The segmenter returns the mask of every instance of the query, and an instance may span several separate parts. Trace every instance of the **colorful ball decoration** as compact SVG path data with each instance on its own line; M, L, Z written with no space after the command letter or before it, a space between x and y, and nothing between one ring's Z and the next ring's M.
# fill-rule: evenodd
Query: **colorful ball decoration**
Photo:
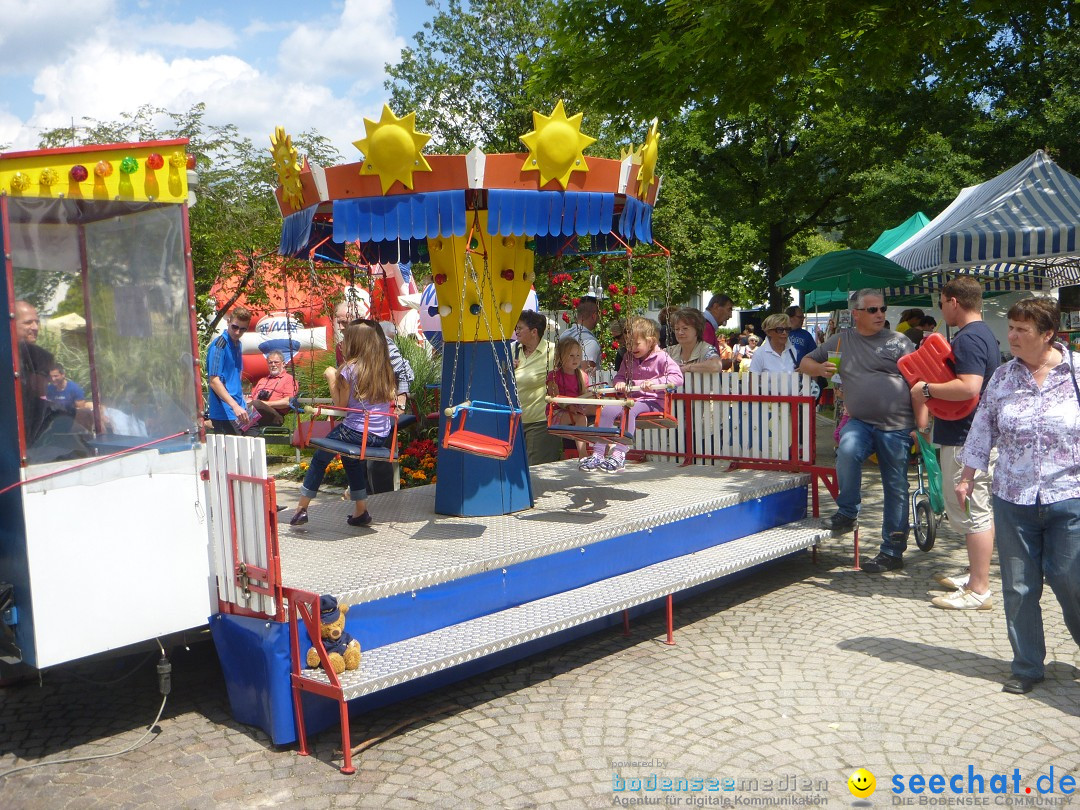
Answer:
M30 176L23 172L17 170L12 177L10 183L12 190L19 192L27 190L30 186L32 182Z
M187 162L187 158L184 152L178 150L172 153L169 158L169 162L171 167L178 170L185 167Z
M53 168L46 168L41 171L39 178L39 185L46 187L50 187L59 182L59 175Z
M121 174L130 175L134 173L138 170L138 163L137 159L131 156L126 156L121 160L120 167Z
M196 156L192 154L188 154L186 160L186 168L189 170L196 170Z
M102 160L96 164L94 171L96 176L100 178L108 178L113 172L113 167L110 161Z
M85 166L81 165L73 165L69 172L70 179L76 182L83 182L88 179L89 173Z
M164 165L164 158L158 153L151 153L146 160L146 165L149 170L160 170Z

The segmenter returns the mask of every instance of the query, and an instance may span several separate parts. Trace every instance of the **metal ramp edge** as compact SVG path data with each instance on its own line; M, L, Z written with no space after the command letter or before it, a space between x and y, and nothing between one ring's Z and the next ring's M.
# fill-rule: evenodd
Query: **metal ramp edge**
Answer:
M831 536L815 518L807 518L577 588L363 652L360 669L340 674L343 699L347 701L483 657L687 589L815 545L820 540ZM319 669L302 671L301 678L330 685L325 671Z

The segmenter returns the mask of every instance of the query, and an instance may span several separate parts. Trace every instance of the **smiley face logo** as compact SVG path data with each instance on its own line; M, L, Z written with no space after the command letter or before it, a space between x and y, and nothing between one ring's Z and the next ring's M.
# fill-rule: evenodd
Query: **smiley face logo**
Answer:
M873 794L876 788L876 781L874 775L864 768L860 768L851 774L848 780L848 786L851 793L858 798L866 798Z

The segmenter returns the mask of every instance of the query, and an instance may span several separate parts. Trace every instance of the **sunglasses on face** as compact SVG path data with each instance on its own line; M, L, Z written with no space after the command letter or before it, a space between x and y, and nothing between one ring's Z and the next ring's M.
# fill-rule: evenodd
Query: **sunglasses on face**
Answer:
M248 326L244 325L236 324L230 324L229 328L238 332L243 333L248 331Z
M870 314L885 313L887 308L886 306L882 306L878 307L873 307L855 308L864 311Z

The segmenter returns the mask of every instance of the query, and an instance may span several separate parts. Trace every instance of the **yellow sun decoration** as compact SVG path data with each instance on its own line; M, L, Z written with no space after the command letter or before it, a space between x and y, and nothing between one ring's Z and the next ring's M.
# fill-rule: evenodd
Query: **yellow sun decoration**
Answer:
M597 140L580 132L582 113L567 118L561 99L549 117L533 111L533 130L520 138L530 151L522 168L523 171L539 171L541 188L554 178L566 190L571 173L577 171L588 171L588 166L582 151Z
M399 181L408 189L413 189L413 172L432 170L421 152L422 148L432 136L415 131L415 112L398 119L388 105L384 105L379 122L364 118L366 137L353 143L366 156L360 171L362 175L378 174L380 180L382 193L385 194L395 181Z
M274 135L270 138L272 147L270 151L274 160L274 165L284 197L294 210L299 210L304 205L302 186L299 175L301 170L298 160L298 154L291 142L291 136L286 134L283 127L276 127Z
M659 136L658 129L658 119L654 119L645 141L640 150L640 159L641 167L638 173L638 198L645 199L650 187L655 180L655 171L658 155Z

